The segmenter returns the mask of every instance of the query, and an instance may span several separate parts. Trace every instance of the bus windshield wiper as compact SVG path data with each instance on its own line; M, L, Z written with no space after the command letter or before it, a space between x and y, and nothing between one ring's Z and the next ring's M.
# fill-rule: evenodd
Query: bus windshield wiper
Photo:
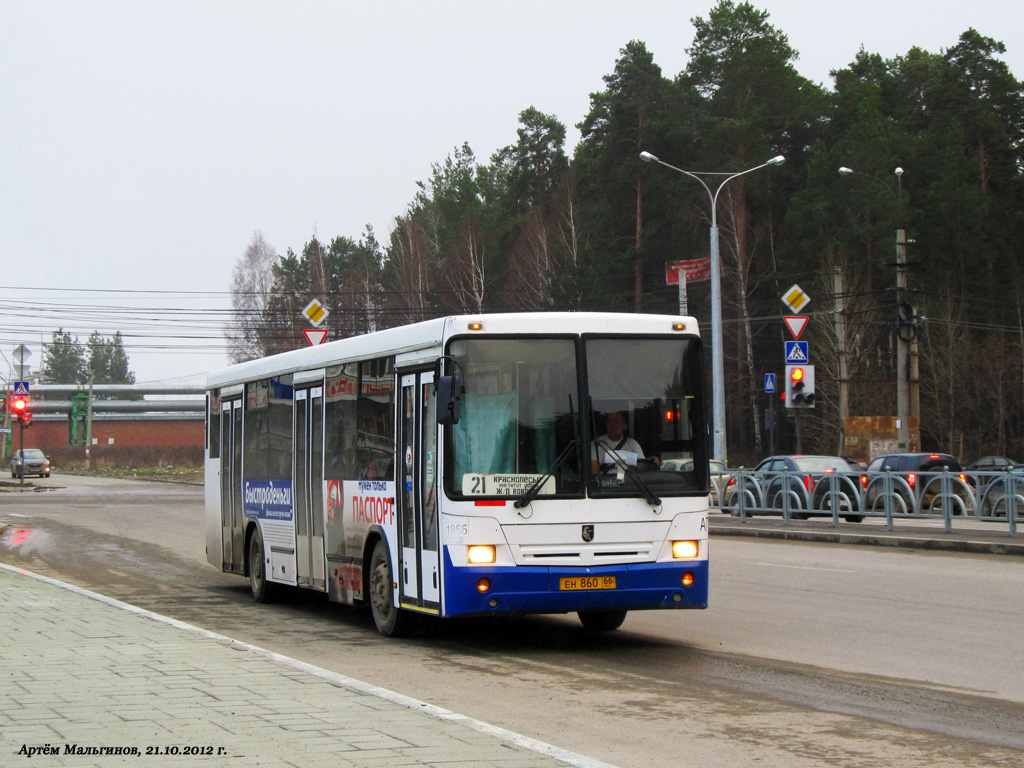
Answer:
M514 508L522 508L531 502L539 493L541 489L548 479L554 476L555 472L574 451L578 443L574 438L566 447L557 458L551 469L536 480L514 503Z
M514 503L515 508L520 509L532 502L548 479L553 477L554 473L569 456L579 443L579 437L578 426L576 422L576 415L570 394L569 399L569 406L571 421L573 427L574 437L556 459L551 469L535 481Z

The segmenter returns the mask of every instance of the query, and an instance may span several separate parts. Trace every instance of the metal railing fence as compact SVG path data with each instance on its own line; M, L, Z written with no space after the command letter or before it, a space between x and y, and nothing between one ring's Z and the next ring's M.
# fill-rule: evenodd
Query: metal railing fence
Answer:
M866 518L884 518L887 530L893 530L895 520L930 518L943 520L945 532L952 532L956 519L1007 524L1009 536L1017 536L1017 523L1024 514L1024 471L958 472L947 470L913 473L892 471L815 473L787 471L765 473L737 468L725 481L713 477L715 507L744 519L758 515L781 515L786 524L792 520L826 516L837 526L841 519L858 523Z

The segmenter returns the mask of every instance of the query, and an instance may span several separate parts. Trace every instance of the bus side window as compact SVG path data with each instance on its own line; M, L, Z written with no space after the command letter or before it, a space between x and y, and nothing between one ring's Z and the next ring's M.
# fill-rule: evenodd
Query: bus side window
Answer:
M207 400L207 436L208 452L209 458L214 459L219 458L220 454L220 428L221 417L220 413L221 405L219 394L213 393L209 393Z
M360 366L360 390L357 402L356 415L358 435L356 446L356 468L359 479L393 479L394 463L395 388L394 375L394 361L391 357L365 361Z

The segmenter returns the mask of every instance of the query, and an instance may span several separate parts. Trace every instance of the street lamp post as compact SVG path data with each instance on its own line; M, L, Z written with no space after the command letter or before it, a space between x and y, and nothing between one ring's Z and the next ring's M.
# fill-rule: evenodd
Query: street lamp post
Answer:
M713 387L713 458L727 463L727 452L724 377L724 357L721 296L721 269L716 207L718 196L725 184L734 179L765 167L779 165L785 161L785 156L779 155L759 165L743 171L733 173L719 172L691 172L666 163L649 152L642 151L639 158L646 162L654 162L697 180L708 193L711 206L710 250L711 276L712 373ZM723 177L713 192L702 176Z
M908 349L912 339L905 338L902 329L905 321L907 325L913 325L913 311L906 312L906 236L903 219L902 192L901 178L904 172L901 167L895 168L894 173L897 178L897 191L881 179L871 175L859 172L844 166L837 170L842 175L859 175L873 180L885 187L893 197L897 207L898 225L896 232L897 300L898 307L897 323L897 452L907 452L911 450L910 435L910 380L908 368Z

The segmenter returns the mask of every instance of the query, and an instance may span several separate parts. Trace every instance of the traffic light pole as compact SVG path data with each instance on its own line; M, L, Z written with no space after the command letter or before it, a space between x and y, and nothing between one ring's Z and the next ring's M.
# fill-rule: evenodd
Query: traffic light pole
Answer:
M21 461L21 470L19 473L19 486L23 486L25 481L25 467L24 444L24 433L25 425L19 418L19 454Z

